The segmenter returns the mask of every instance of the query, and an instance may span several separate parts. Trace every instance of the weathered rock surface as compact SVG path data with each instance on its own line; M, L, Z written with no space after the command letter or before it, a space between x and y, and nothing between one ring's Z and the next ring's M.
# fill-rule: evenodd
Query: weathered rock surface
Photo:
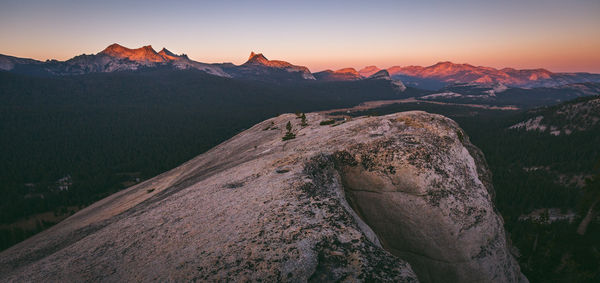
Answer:
M0 281L230 281L356 281L509 282L526 281L508 250L501 219L495 212L491 200L490 175L482 155L454 122L442 116L418 112L405 112L379 117L363 117L342 123L320 126L319 122L329 118L321 114L307 114L308 126L302 127L295 115L287 114L262 122L177 168L99 201L46 231L0 253ZM295 139L282 141L287 121L292 121Z
M385 80L390 81L390 83L397 91L402 92L406 90L406 87L401 80L393 80L390 76L387 70L380 70L372 75L366 78L366 79L371 80Z

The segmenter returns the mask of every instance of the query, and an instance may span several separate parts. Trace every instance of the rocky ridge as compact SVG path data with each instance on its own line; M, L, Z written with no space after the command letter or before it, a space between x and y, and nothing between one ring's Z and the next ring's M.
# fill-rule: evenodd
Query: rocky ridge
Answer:
M314 77L318 80L327 81L344 81L359 80L363 78L354 68L345 68L334 71L330 70L320 71L322 72L313 73Z
M83 54L64 61L49 60L45 62L15 58L8 56L0 55L0 69L8 71L21 71L30 74L57 75L78 75L92 73L101 73L123 71L133 71L145 68L149 68L169 66L175 69L194 69L202 71L212 75L224 77L231 77L218 66L194 61L189 59L186 55L176 55L164 48L160 52L156 52L150 45L135 49L130 49L117 44L112 44L98 53L89 55Z
M482 66L475 66L468 64L458 64L446 61L437 63L433 65L424 67L420 66L395 66L387 69L391 76L397 76L419 78L424 79L433 79L448 83L464 83L489 84L502 84L513 87L551 87L573 83L590 82L600 82L600 75L587 73L554 73L544 69L529 69L519 70L511 68L498 69Z
M398 91L402 92L406 90L406 86L404 85L402 81L392 79L389 74L387 70L381 70L377 72L366 78L366 79L371 80L385 80L389 81L393 88L397 90Z
M489 67L466 64L458 64L446 61L437 63L431 66L395 66L385 69L381 69L375 66L368 66L358 71L350 67L334 71L329 70L313 73L306 67L278 60L269 60L261 53L251 53L247 62L239 66L229 63L203 63L192 60L185 55L177 55L164 48L158 53L150 45L134 49L130 49L115 43L96 54L76 56L66 61L48 60L44 62L30 59L19 58L0 54L0 70L35 75L76 75L99 72L131 71L146 68L169 66L178 69L196 69L217 76L259 80L272 82L313 80L317 79L325 81L345 81L362 79L384 70L396 81L402 80L408 85L431 90L436 90L449 84L468 83L483 85L502 84L511 87L554 87L575 83L600 82L600 74L582 73L556 73L543 69L531 69L521 70L510 68L497 69Z
M509 251L501 221L492 204L493 191L488 170L481 152L470 143L467 136L453 121L442 116L416 111L377 117L363 117L345 121L340 119L332 125L320 125L328 116L315 113L306 114L308 126L302 126L296 115L286 114L262 122L177 168L99 201L49 229L0 253L0 281L123 281L258 280L290 282L317 281L372 281L413 282L460 281L511 282L526 281ZM281 141L288 121L292 123L293 140Z
M115 43L116 44L112 44L98 54L102 54L118 58L126 58L132 61L149 64L159 62L165 62L169 60L162 56L155 51L150 45L144 46L140 48L135 49L131 49L127 48Z
M269 60L261 53L257 53L251 52L249 58L246 62L235 69L230 69L234 74L239 73L246 75L252 74L261 76L264 75L268 75L274 70L283 71L288 73L299 74L300 79L309 80L315 80L315 78L307 67L301 66L297 66L284 61L276 60Z

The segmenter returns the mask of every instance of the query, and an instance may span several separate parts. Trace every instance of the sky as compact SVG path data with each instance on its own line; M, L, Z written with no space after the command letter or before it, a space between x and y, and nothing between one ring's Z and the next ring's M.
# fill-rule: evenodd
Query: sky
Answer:
M383 67L417 65L428 66L440 61L449 61L490 67L543 68L558 72L582 71L600 73L600 0L578 0L428 1L326 1L283 1L232 1L224 0L202 1L50 0L39 1L25 0L0 0L0 54L44 60L49 59L65 60L80 54L95 54L114 42L130 48L152 45L157 52L164 47L177 54L185 53L193 60L210 63L230 62L240 64L246 61L251 51L263 53L268 59L277 59L308 67L313 71L351 67L359 69L368 65Z

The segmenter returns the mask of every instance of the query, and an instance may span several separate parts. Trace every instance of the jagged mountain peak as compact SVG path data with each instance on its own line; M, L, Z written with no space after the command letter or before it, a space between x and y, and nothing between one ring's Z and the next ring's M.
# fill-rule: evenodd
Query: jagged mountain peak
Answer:
M262 56L262 53L256 53L253 51L252 50L248 59L249 60L251 60L253 57L258 56Z
M164 58L169 61L187 59L189 59L186 54L178 55L172 52L165 48L163 48L158 54L162 56Z
M166 60L161 56L153 49L151 45L147 45L136 49L132 49L122 46L115 43L110 45L98 54L101 54L119 58L126 58L132 61L160 62L164 62Z
M171 68L180 70L185 69L196 69L214 75L224 77L231 77L218 66L197 62L189 59L186 54L177 55L165 48L161 49L160 52L156 52L150 44L139 48L132 49L113 43L96 55L82 56L78 56L57 65L53 65L49 70L55 74L82 74L94 72L107 72L137 70L141 68L149 68L168 65Z
M167 49L163 47L160 52L158 53L162 55L175 56L179 56L175 54Z
M151 45L145 45L147 46L143 46L142 49L149 51L156 52Z
M246 63L246 64L251 63L257 64L261 64L265 65L269 63L270 61L261 53L256 53L252 51Z
M271 72L265 70L283 70L290 73L300 73L302 78L303 79L314 80L315 78L307 68L303 66L297 66L285 61L275 60L269 60L261 53L256 53L252 51L247 62L246 62L239 67L243 68L242 73L249 74L256 77L256 74L263 72Z

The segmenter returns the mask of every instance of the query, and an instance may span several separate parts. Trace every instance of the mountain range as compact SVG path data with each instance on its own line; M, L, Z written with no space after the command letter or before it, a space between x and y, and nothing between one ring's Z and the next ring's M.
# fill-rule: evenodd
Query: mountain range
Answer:
M445 86L438 90L430 92L416 98L419 100L463 104L480 104L502 106L514 106L522 108L533 108L545 105L551 105L581 97L600 94L600 83L585 82L583 83L573 83L550 87L542 87L526 88L508 87L502 83L486 84L464 83L455 83Z
M213 280L237 279L283 281L299 278L314 282L339 280L390 281L511 282L525 281L520 269L536 283L568 278L568 282L583 282L600 273L592 258L598 258L598 229L594 221L585 237L573 242L574 229L562 222L540 233L540 223L525 223L519 220L533 209L575 210L587 177L597 161L600 123L598 75L585 73L553 73L543 69L529 70L500 69L442 62L429 67L349 68L312 73L309 69L252 52L244 64L198 62L163 48L157 52L150 45L132 50L114 43L96 54L78 56L65 61L41 61L0 55L0 191L0 251L0 281L78 280L83 281ZM62 220L58 225L13 247L9 247Z
M216 76L275 82L306 81L350 81L368 78L382 70L386 70L391 79L413 87L436 90L449 84L462 83L470 83L483 85L502 84L507 86L528 88L537 87L551 87L574 83L593 82L600 82L600 74L582 73L556 73L543 69L529 69L521 70L510 68L497 69L489 67L442 62L427 67L417 66L395 66L385 69L381 69L375 66L368 66L358 71L352 68L345 68L335 71L329 70L313 73L306 67L294 65L285 61L267 59L263 54L252 52L245 64L237 65L230 63L203 63L192 60L185 54L177 55L164 48L157 53L150 45L135 49L130 49L117 44L113 44L96 54L77 56L65 61L49 60L44 62L31 59L19 58L0 54L0 70L23 74L49 76L76 75L100 72L133 71L148 68L196 69Z
M396 66L387 69L391 76L400 79L404 78L409 81L413 78L420 79L430 79L436 81L448 83L465 83L488 84L500 83L508 86L517 87L550 87L572 83L589 82L600 82L600 74L580 73L554 73L544 69L529 69L519 70L511 68L504 68L499 70L491 67L475 66L468 64L457 64L450 62L440 62L429 67L413 66L402 67Z

